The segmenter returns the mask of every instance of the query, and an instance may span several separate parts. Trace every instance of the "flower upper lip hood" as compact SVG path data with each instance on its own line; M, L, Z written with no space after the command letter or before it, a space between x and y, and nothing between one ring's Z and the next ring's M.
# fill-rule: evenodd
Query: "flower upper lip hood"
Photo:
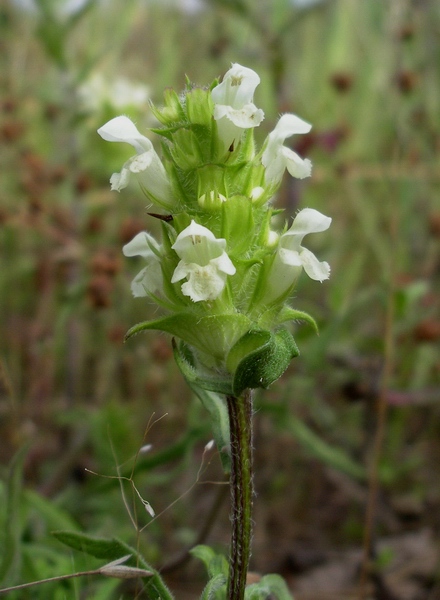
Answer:
M226 285L226 276L235 274L236 270L234 265L225 251L226 245L226 239L217 239L210 230L192 220L190 225L180 233L172 247L181 259L174 272L171 282L174 283L187 277L188 281L182 285L182 291L184 295L188 296L195 302L206 300L213 300L220 295Z
M293 177L302 179L311 175L312 165L310 159L303 159L291 149L283 146L285 139L295 134L303 134L308 133L311 129L311 125L293 114L285 114L279 120L275 128L268 136L262 158L262 164L266 169L265 178L267 183L276 185L280 182L286 168Z
M114 173L110 180L112 190L120 191L128 185L130 174L136 174L142 188L152 201L168 210L172 210L177 206L168 177L164 167L150 140L141 134L131 120L123 115L114 118L98 129L98 133L104 140L112 142L126 142L133 146L137 153L124 164L120 173Z
M221 107L227 107L231 109L230 114L231 120L234 120L234 114L239 112L245 105L252 104L254 92L260 82L260 78L257 73L250 69L242 66L235 62L229 71L224 75L222 82L212 90L211 94L216 106L214 115L216 119L220 117L215 114L222 111ZM264 115L263 111L254 107L261 118L260 123Z
M98 129L98 133L104 140L112 142L126 142L132 145L138 154L143 154L141 153L154 149L151 141L140 133L132 121L127 116L119 116L114 118Z

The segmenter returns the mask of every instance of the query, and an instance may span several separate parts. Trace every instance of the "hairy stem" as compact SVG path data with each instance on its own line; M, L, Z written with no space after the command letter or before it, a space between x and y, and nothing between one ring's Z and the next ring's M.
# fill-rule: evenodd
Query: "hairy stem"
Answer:
M230 481L232 530L229 565L228 600L243 600L244 596L251 549L253 488L252 467L252 390L246 390L240 397L227 396L227 400L230 426L231 450L231 468Z

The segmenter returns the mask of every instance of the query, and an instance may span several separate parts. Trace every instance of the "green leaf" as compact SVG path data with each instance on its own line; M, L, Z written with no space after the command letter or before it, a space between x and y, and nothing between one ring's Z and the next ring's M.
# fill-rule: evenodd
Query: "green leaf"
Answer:
M11 461L6 488L7 492L6 503L6 513L4 537L4 549L8 550L4 552L0 568L0 581L5 586L14 584L20 576L21 558L20 542L22 530L20 519L20 514L23 486L23 467L28 448L25 446L19 450Z
M222 575L223 574L218 574L210 580L204 589L201 596L201 600L215 600L219 597L217 592L223 587L225 587L224 593L220 597L225 597L226 589L226 584L227 580L226 576Z
M73 549L78 550L97 558L112 561L128 554L136 555L136 551L121 541L116 538L101 538L88 535L81 532L63 531L56 531L52 533L56 539Z
M135 549L131 547L123 541L116 538L100 538L91 536L83 533L64 531L53 532L54 537L66 545L73 549L78 550L95 557L109 561L117 560L130 553L131 557L124 563L128 566L140 567L153 573L152 575L142 579L148 582L145 588L149 597L152 600L159 598L162 600L173 600L173 596L166 586L159 574L152 566L147 563L142 555Z
M217 554L211 547L204 545L198 545L191 549L190 552L193 556L197 558L203 562L211 579L220 575L227 577L229 570L229 566L225 558L222 554Z
M223 468L225 473L230 473L230 457L229 448L230 444L228 411L224 401L217 392L224 394L232 394L232 387L230 379L225 380L221 379L205 378L198 376L197 372L191 360L191 350L182 343L179 348L173 339L173 344L174 356L177 364L191 389L198 397L209 413L214 439L221 458Z
M277 316L275 320L276 325L280 325L283 323L294 320L295 321L304 321L312 327L316 334L319 334L318 326L314 318L306 312L294 309L288 306L284 306L281 310Z
M244 314L230 314L201 316L194 313L186 312L165 317L157 320L140 323L131 328L125 336L125 341L144 330L158 330L170 333L209 356L220 362L224 361L225 355L234 344L250 327L250 321Z
M292 359L299 355L299 351L291 334L285 329L281 329L274 333L264 330L256 330L246 333L232 348L227 358L227 367L234 375L233 387L234 395L239 396L246 388L267 388L284 373Z
M41 516L42 516L49 529L68 528L76 529L77 525L72 517L68 513L68 512L62 509L52 501L32 490L29 489L25 491L24 496L29 507L33 509Z
M261 578L259 582L246 587L245 600L265 600L269 597L275 600L293 600L293 597L290 593L286 583L281 576L274 574L270 574Z
M203 562L208 573L210 580L204 590L201 597L202 599L217 600L224 600L226 597L226 584L229 571L229 566L225 558L222 554L217 554L211 547L204 545L198 545L189 552Z

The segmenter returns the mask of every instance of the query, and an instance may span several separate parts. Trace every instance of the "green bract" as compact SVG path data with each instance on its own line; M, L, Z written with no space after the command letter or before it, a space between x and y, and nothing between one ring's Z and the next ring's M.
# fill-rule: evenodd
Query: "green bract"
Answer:
M174 345L176 361L193 389L238 396L247 388L265 388L282 375L289 363L299 352L287 324L291 320L304 320L317 327L311 317L289 306L289 299L302 269L314 280L323 281L329 277L330 267L301 245L306 234L326 231L332 220L312 208L300 211L290 226L276 232L272 227L272 217L279 212L270 205L286 169L294 177L303 178L311 174L311 164L283 144L293 134L307 133L312 126L294 115L283 115L259 149L255 147L253 131L264 119L264 112L254 105L253 96L260 79L251 69L234 63L220 84L217 80L207 89L189 84L181 96L170 90L165 91L163 108L151 107L161 126L150 131L161 139L161 158L148 137L141 133L127 117L116 117L97 131L105 140L130 143L137 153L111 179L113 189L120 190L136 179L148 198L164 214L156 214L162 221L162 239L159 243L144 231L123 248L125 256L142 256L143 266L131 285L135 296L148 297L164 309L164 317L135 325L127 334L127 338L141 331L155 329L169 333L181 341Z

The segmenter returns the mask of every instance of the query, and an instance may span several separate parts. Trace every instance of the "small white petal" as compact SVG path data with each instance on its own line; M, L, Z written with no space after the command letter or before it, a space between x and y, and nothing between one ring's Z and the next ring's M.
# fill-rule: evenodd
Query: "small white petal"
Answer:
M300 255L301 261L304 269L307 274L311 279L316 280L321 282L329 278L330 274L330 265L326 262L320 262L312 252L304 248L303 248Z
M285 164L288 171L293 177L301 179L305 178L310 176L312 171L312 162L308 159L303 159L297 154L289 148L283 146L281 151L283 156L285 160Z
M148 259L153 255L152 247L158 251L159 251L159 246L155 239L151 235L146 232L140 232L129 242L123 246L123 254L128 257L141 256Z
M174 271L172 276L171 283L175 283L183 279L187 276L189 272L188 267L188 263L183 262L185 261L180 261Z
M258 126L264 118L264 112L253 104L249 103L244 106L237 109L226 105L216 105L214 109L214 117L217 121L225 117L236 126L242 129L252 128Z
M128 169L123 168L121 172L112 174L110 181L112 191L119 191L127 187L129 180L129 173Z
M140 173L146 170L151 166L154 157L155 151L153 150L141 153L131 159L130 163L129 168L132 173Z
M228 275L233 275L236 273L236 269L226 252L223 252L220 256L211 260L210 264L215 266L218 270Z
M281 152L275 153L271 152L268 146L268 150L264 152L262 158L262 162L266 169L265 172L265 179L266 183L271 184L276 184L280 182L282 178L286 168L286 163L283 156Z
M145 267L136 275L131 284L131 289L134 297L144 297L151 293L154 293L162 288L163 281L162 280L162 273L160 263L156 256L153 260L152 258Z
M303 263L299 252L298 251L280 247L279 252L279 256L283 264L294 267L301 267Z
M182 285L182 293L190 297L194 302L212 300L216 299L221 293L225 286L225 280L226 276L219 272L214 265L201 266L192 264L187 266L187 270L188 281Z

